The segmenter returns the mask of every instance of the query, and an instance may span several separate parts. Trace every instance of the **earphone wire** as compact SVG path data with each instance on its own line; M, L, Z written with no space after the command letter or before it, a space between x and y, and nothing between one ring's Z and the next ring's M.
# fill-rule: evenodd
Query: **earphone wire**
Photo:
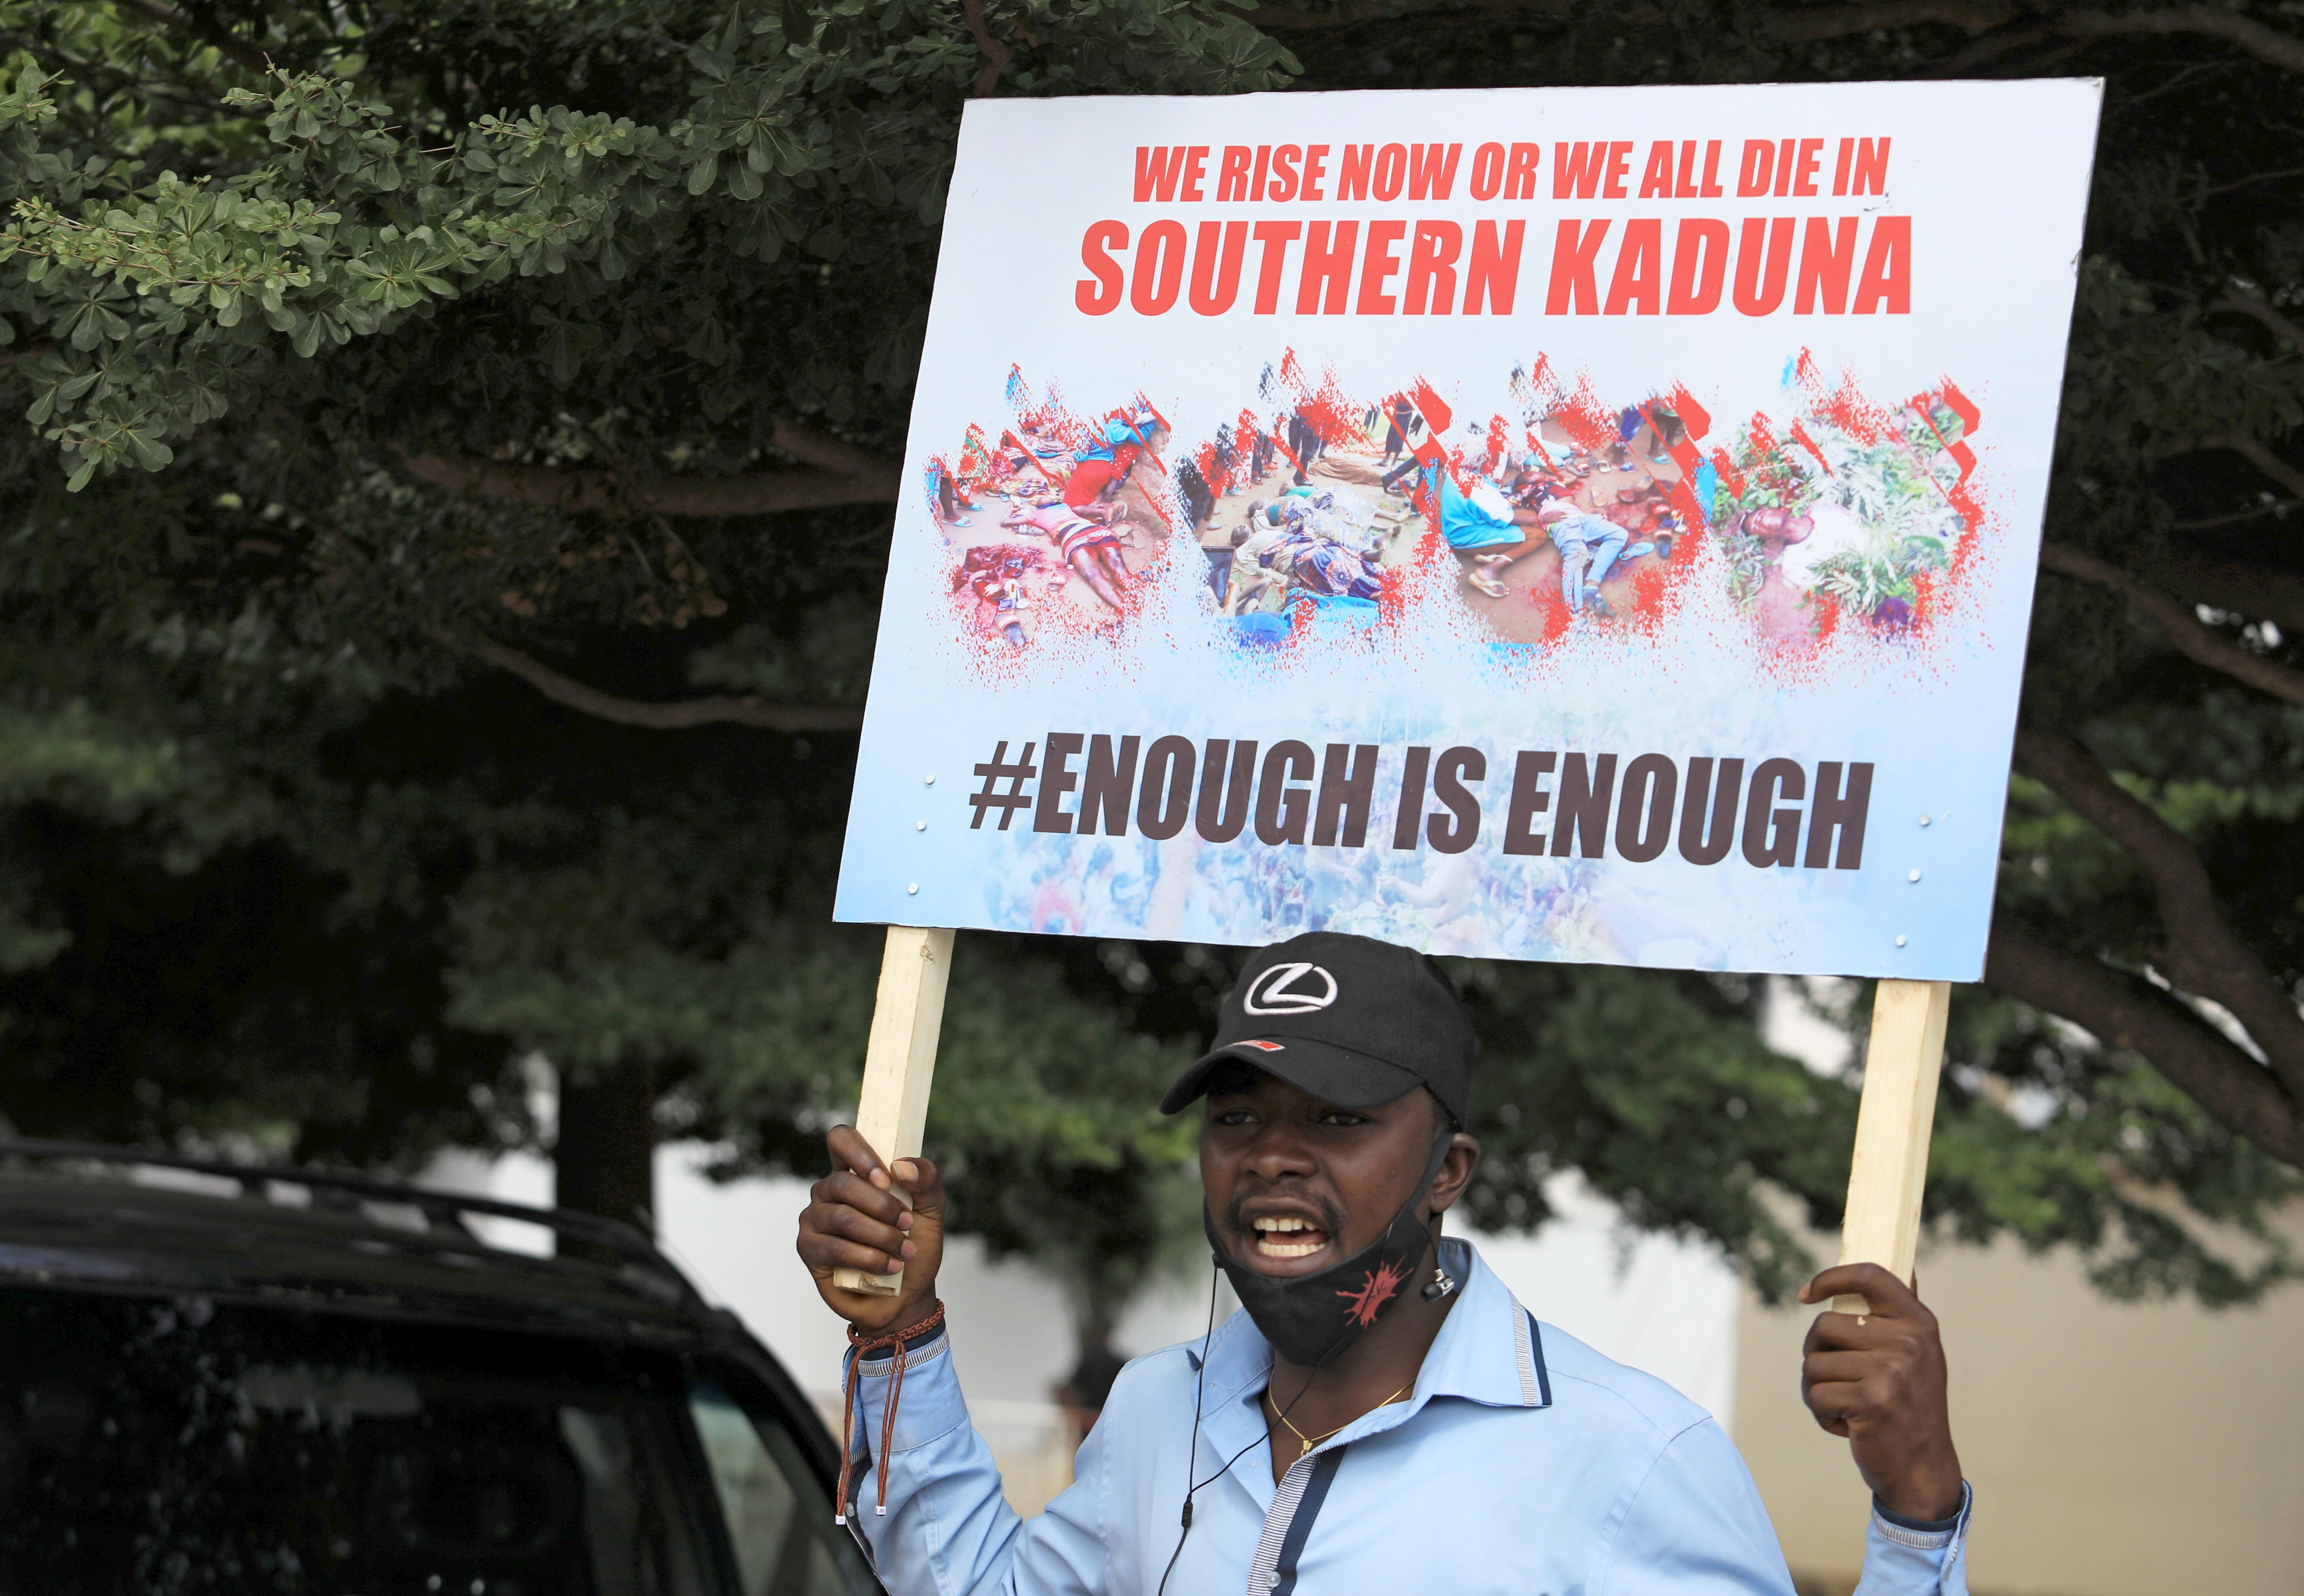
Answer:
M1157 1596L1165 1596L1165 1586L1190 1530L1192 1499L1199 1487L1191 1482L1197 1464L1197 1444L1204 1399L1206 1370L1212 1338L1216 1305L1221 1271L1212 1258L1211 1288L1202 1350L1196 1375L1194 1422L1187 1457L1188 1489L1181 1516L1180 1538L1160 1581Z
M1156 1596L1165 1596L1165 1586L1192 1527L1192 1505L1198 1490L1211 1486L1225 1475L1250 1449L1269 1440L1269 1431L1241 1448L1214 1474L1192 1484L1191 1470L1197 1462L1197 1440L1200 1421L1208 1351L1212 1333L1219 1268L1212 1271L1209 1314L1196 1387L1194 1426L1187 1460L1188 1490L1182 1511L1180 1538L1164 1573ZM1283 1423L1349 1338L1340 1335L1324 1354L1295 1396L1277 1414Z

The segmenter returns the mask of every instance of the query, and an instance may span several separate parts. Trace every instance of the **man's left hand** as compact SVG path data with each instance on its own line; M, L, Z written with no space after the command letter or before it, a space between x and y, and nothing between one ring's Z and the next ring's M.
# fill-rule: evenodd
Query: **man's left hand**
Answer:
M1954 1517L1962 1500L1962 1474L1949 1428L1946 1366L1936 1320L1911 1288L1876 1263L1857 1263L1824 1270L1800 1290L1802 1303L1823 1302L1840 1295L1861 1295L1870 1311L1862 1316L1826 1311L1815 1320L1803 1344L1802 1397L1824 1430L1849 1440L1858 1470L1884 1507L1908 1517L1936 1522Z

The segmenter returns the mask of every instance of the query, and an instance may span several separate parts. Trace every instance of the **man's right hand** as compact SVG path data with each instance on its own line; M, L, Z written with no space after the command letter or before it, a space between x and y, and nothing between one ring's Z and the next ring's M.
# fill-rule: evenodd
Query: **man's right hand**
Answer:
M851 1127L836 1126L826 1136L833 1172L810 1188L811 1201L800 1216L797 1250L828 1306L860 1330L876 1333L906 1330L934 1312L936 1276L941 1262L944 1195L935 1164L923 1158L897 1161L893 1173ZM851 1267L877 1276L892 1272L901 1264L903 1272L899 1295L884 1296L848 1291L834 1284L834 1270ZM909 1212L892 1188L901 1182L913 1199Z

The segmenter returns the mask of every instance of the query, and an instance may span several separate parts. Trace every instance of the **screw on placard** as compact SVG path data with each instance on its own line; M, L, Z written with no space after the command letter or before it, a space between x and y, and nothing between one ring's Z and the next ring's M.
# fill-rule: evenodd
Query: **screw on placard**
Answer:
M917 882L909 883L907 890L909 895L917 895L919 890L919 886Z
M1907 946L1907 936L1899 933L1894 940L1894 945L1900 948Z
M924 780L924 784L932 786L935 782L936 777L932 773L925 775Z
M923 832L927 829L928 822L924 818L916 822L916 831Z
M1922 874L1919 869L1914 868L1908 872L1908 881L1918 883L1922 878Z
M1919 818L1919 823L1923 827L1928 827L1932 823L1931 816L1924 813Z

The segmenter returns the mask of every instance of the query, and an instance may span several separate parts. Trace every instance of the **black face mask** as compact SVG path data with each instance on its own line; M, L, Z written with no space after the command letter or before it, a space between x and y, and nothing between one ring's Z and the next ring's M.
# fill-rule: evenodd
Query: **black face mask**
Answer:
M1343 1353L1365 1330L1399 1301L1434 1242L1429 1229L1417 1212L1453 1143L1452 1134L1439 1136L1421 1179L1385 1232L1363 1251L1326 1269L1304 1276L1279 1279L1249 1269L1232 1259L1204 1202L1204 1226L1216 1257L1255 1325L1281 1357L1300 1367L1320 1368Z

